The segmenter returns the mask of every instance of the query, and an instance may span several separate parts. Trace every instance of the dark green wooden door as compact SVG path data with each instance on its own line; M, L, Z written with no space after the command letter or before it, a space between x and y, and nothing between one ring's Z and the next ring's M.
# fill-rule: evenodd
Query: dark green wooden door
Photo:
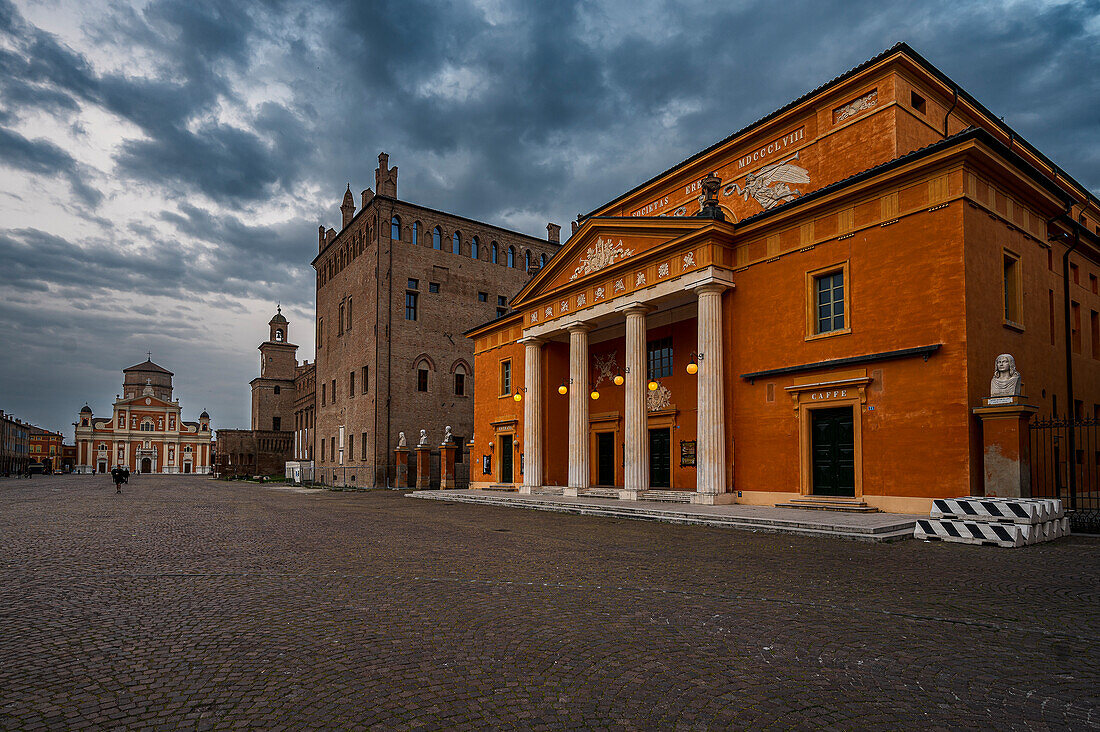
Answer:
M838 496L855 497L854 466L854 434L853 411L851 407L811 410L813 494L821 496Z
M650 464L650 488L670 488L670 432L668 428L649 430Z
M513 439L512 435L502 435L500 440L501 456L500 455L501 470L500 483L513 483Z
M604 486L615 486L614 433L610 432L597 433L598 484Z

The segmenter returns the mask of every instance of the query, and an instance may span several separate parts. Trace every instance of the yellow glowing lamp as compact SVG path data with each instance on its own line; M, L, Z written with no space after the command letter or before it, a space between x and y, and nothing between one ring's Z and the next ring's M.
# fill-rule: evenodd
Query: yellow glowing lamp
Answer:
M655 380L650 380L647 385L649 391L656 391L659 386L658 382Z
M593 400L597 400L600 398L600 394L597 390L593 390L590 395Z
M558 393L562 395L566 395L568 391L568 387L564 384L562 384L562 385L558 387Z
M522 399L522 395L520 392L516 392L513 396L513 399L517 402L521 401Z
M693 375L697 374L698 370L698 364L693 360L687 365L686 369L688 374Z
M616 375L613 380L615 384L615 385L619 386L623 385L624 381L624 377L621 375Z

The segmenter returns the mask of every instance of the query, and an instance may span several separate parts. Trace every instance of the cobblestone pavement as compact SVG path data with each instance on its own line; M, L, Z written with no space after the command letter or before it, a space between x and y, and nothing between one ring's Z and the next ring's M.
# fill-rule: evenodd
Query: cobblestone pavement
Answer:
M616 728L964 728L1035 729L1100 727L1100 540L1077 538L1016 550L908 542L880 545L413 500L394 492L299 491L186 477L135 477L121 496L99 475L0 480L0 727L17 729L150 728Z

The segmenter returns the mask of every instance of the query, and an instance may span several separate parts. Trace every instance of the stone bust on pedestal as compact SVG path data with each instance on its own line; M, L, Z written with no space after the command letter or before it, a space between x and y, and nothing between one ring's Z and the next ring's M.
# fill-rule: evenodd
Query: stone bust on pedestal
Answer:
M399 439L397 447L398 449L402 449L406 448L406 439L405 434L402 430L399 434Z
M1016 368L1014 357L1009 354L1000 354L995 361L995 370L990 387L990 397L1013 396L1022 396L1022 379Z
M427 433L425 429L420 429L420 437L418 447L422 447L427 446L428 440Z

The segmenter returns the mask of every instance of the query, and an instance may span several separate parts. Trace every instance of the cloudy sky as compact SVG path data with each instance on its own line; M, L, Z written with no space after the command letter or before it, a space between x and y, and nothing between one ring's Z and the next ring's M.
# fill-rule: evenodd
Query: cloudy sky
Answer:
M356 192L372 185L377 153L384 149L399 168L402 198L542 237L548 220L568 228L571 219L904 39L1091 190L1100 194L1100 2L886 2L879 0L678 3L641 0L454 1L174 0L0 2L0 408L71 436L71 423L86 400L102 415L120 389L121 370L146 356L172 370L187 419L208 408L217 427L248 427L248 381L258 372L257 351L277 301L282 301L300 357L312 359L313 276L317 225L338 226L340 198L348 181Z

